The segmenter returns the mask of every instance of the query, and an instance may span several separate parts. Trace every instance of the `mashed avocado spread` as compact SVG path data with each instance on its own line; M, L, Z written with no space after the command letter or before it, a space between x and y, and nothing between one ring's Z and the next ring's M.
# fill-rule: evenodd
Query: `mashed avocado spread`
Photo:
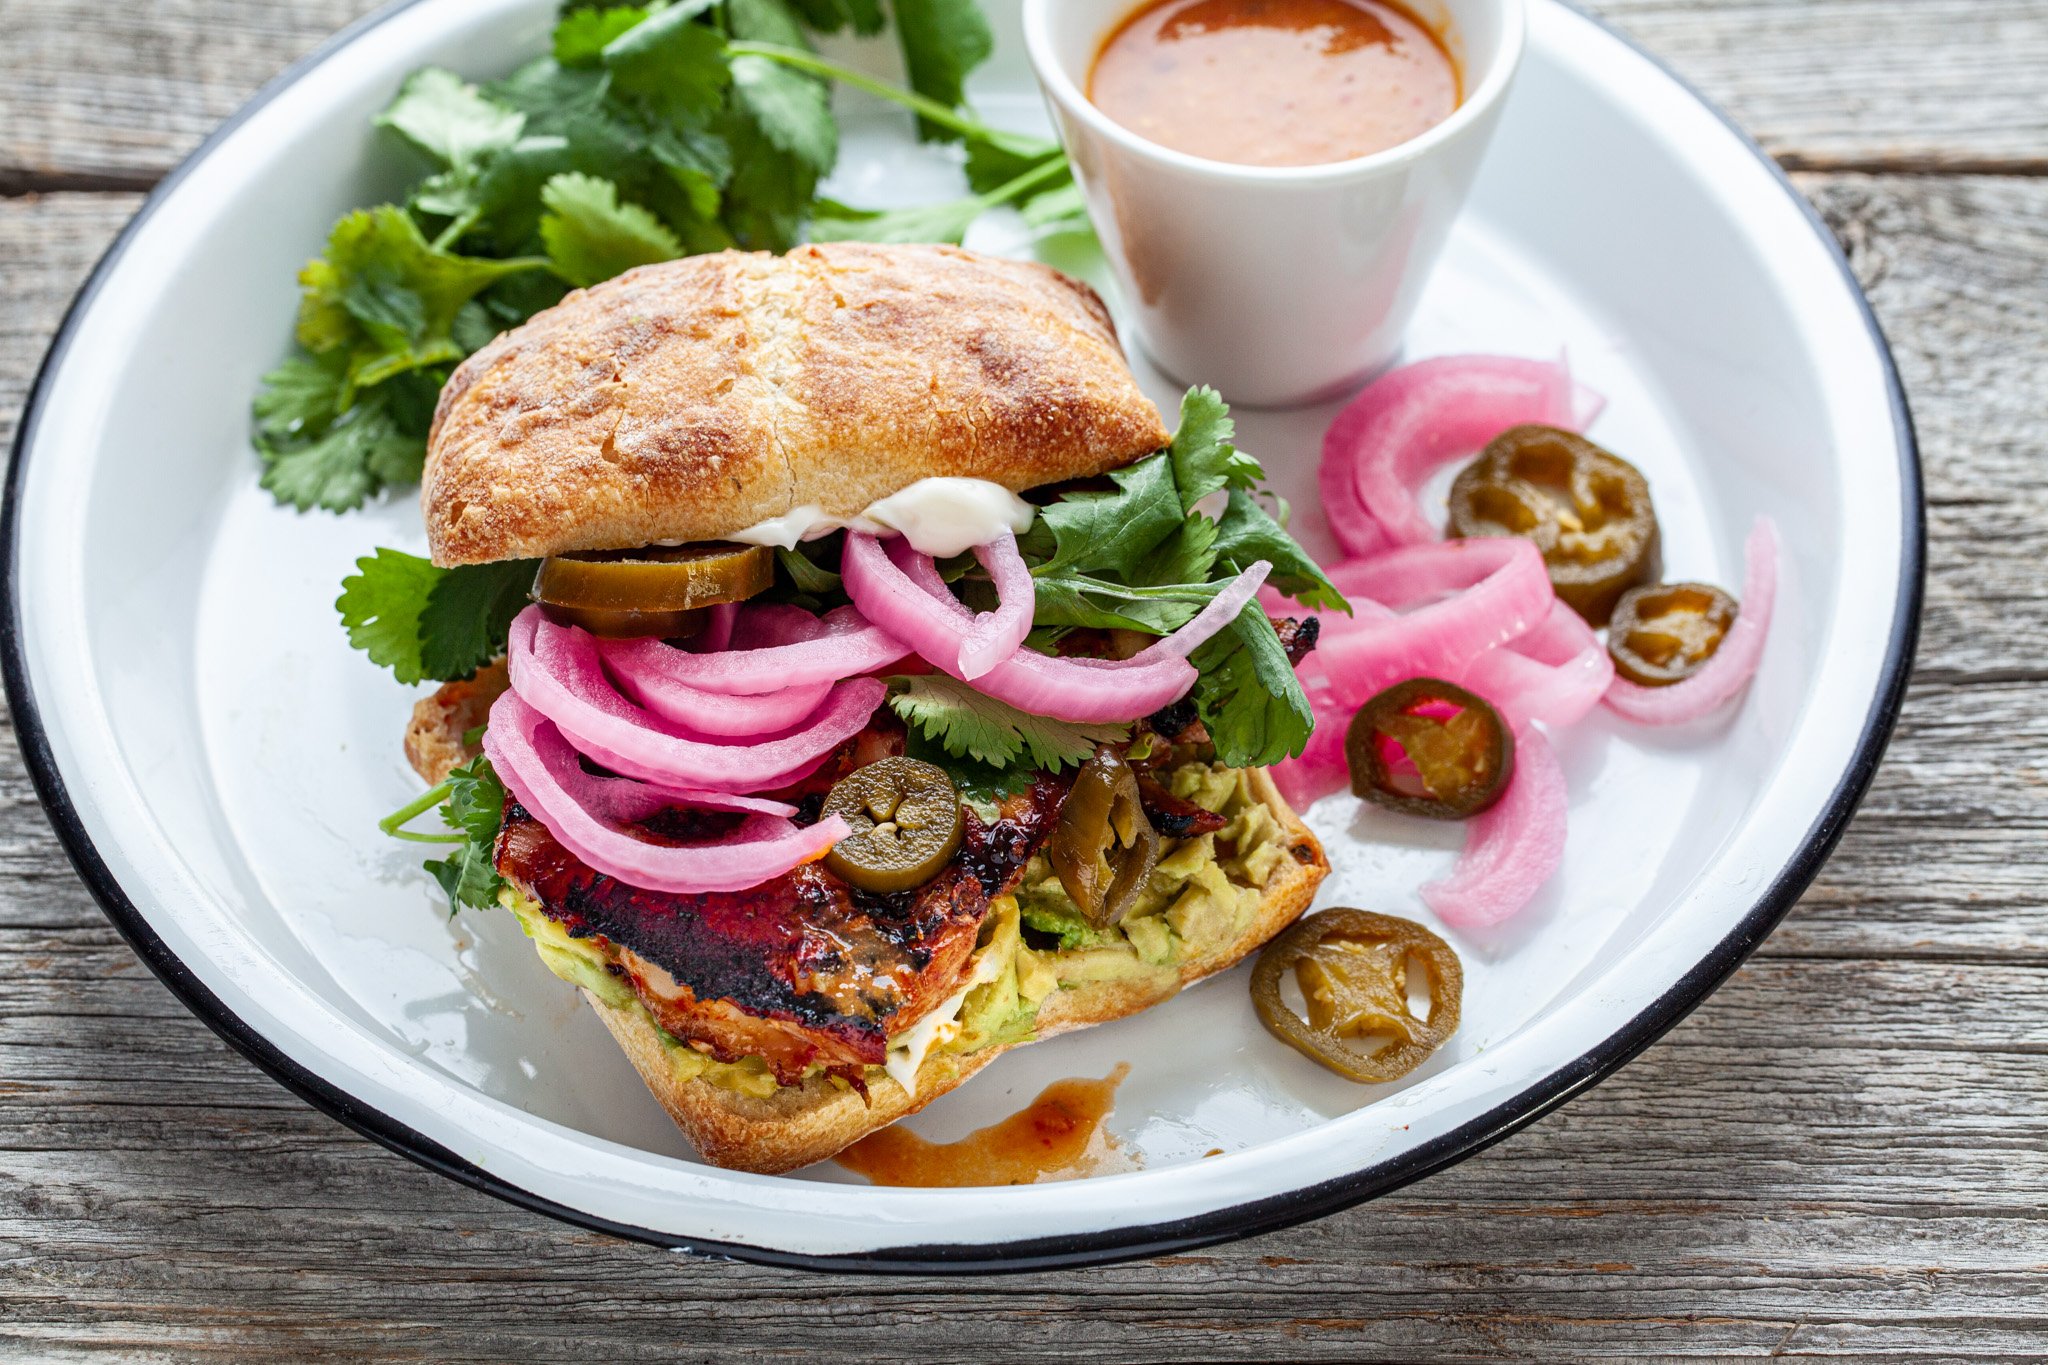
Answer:
M926 1054L968 1054L1031 1039L1040 1006L1054 991L1116 980L1149 979L1162 989L1177 985L1182 962L1211 954L1241 937L1257 913L1264 887L1285 852L1285 834L1242 770L1196 762L1172 769L1167 784L1173 793L1227 819L1221 831L1170 843L1136 905L1117 926L1095 930L1081 917L1042 853L1032 858L1014 895L995 898L984 922L966 987L891 1041L888 1065L869 1069L870 1084L889 1074L909 1088ZM573 938L534 902L508 887L500 896L555 976L586 990L607 1008L634 1011L654 1022L626 980L613 974L608 950L589 940ZM729 1090L766 1098L778 1088L774 1074L758 1057L720 1063L655 1026L680 1080L700 1078Z

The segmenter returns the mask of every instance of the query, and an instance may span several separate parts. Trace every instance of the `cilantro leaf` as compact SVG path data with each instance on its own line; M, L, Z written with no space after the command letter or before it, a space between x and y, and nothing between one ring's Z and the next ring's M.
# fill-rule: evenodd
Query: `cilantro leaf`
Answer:
M684 253L676 236L652 214L637 204L621 203L617 186L608 180L578 173L567 173L550 178L540 194L546 210L539 229L555 272L574 286L588 287L637 266L672 259Z
M340 414L345 404L346 379L344 370L334 364L299 354L286 360L265 375L252 407L259 439L278 444L324 432Z
M882 31L887 24L878 0L795 0L795 5L805 23L814 30L826 34L837 33L850 26L857 35L871 36Z
M264 467L259 482L280 501L301 511L316 507L339 512L353 508L389 484L416 482L423 464L434 396L441 376L402 375L360 395L352 407L337 411L344 381L333 365L298 357L272 371L255 402L255 444Z
M837 157L837 125L830 111L828 88L820 81L766 58L744 55L732 58L731 73L735 103L747 113L767 143L791 156L808 170L820 175L829 172Z
M1237 450L1231 443L1236 431L1227 406L1214 389L1204 386L1189 389L1183 398L1180 424L1168 449L1184 510L1191 512L1200 499L1223 488L1244 489L1254 487L1263 479L1264 472L1257 460Z
M376 125L392 129L447 170L470 167L484 154L509 146L522 133L525 116L483 95L478 88L446 69L430 67L412 73L390 105L376 118Z
M904 751L906 756L935 764L947 771L963 799L983 807L995 806L1008 797L1021 793L1030 785L1032 770L1022 765L1000 766L965 755L949 753L943 743L914 726L906 733Z
M475 295L494 281L544 263L532 259L492 260L456 255L428 244L409 215L393 205L347 214L332 230L326 255L309 262L300 275L302 294L297 332L301 345L317 356L340 352L346 359L349 388L367 388L403 372L462 358L450 335L456 313Z
M1089 627L1101 629L1130 629L1162 636L1191 620L1220 589L1221 584L1180 583L1152 586L1131 586L1103 579L1070 573L1036 579L1035 627Z
M464 843L446 859L426 861L425 868L435 877L449 899L451 915L462 908L488 909L495 906L504 884L494 865L495 842L502 822L506 791L487 758L480 756L450 771L447 781L448 794L441 807L442 818L450 828L467 836Z
M810 46L798 13L784 0L724 0L725 23L733 38L745 41L765 42L807 51Z
M265 462L259 484L279 501L301 511L317 507L338 513L356 508L386 484L417 481L425 458L424 444L396 431L381 408L361 403L317 439L288 449L270 448L261 450Z
M1228 628L1199 647L1189 659L1200 673L1192 695L1222 763L1236 767L1267 766L1303 751L1314 723L1310 707L1269 618L1255 603L1246 606Z
M357 573L343 580L343 591L335 604L353 646L367 653L373 662L391 669L399 682L409 684L422 681L420 618L431 590L443 572L423 558L381 547L374 555L357 559Z
M993 53L993 33L975 0L893 0L893 13L908 80L913 90L953 109L964 103L964 85L967 75ZM927 140L951 140L956 134L920 119L920 135Z
M1026 758L1031 768L1052 771L1086 761L1100 744L1122 738L1127 727L1115 725L1082 725L1031 715L976 691L969 685L941 674L902 679L889 704L906 723L943 747L947 753L1004 768Z
M421 672L428 677L446 680L467 677L503 652L512 618L527 605L538 565L533 559L461 566L444 572L430 588L418 619Z
M725 190L723 218L738 244L753 249L783 250L797 239L811 205L819 176L815 169L775 146L745 109L735 109L729 111L719 126L731 149L733 172Z
M1185 516L1172 465L1164 454L1152 456L1110 474L1118 493L1073 493L1043 508L1039 519L1055 540L1056 552L1037 572L1047 573L1062 569L1120 571L1148 554L1180 525Z
M1224 515L1216 528L1214 554L1216 562L1236 573L1263 559L1273 565L1268 582L1305 605L1350 613L1347 602L1315 562L1248 492L1232 488Z
M1218 558L1216 546L1219 535L1219 525L1204 515L1190 514L1171 535L1148 555L1138 570L1140 581L1151 583L1206 583L1212 578Z
M724 55L724 37L717 28L696 21L714 8L717 0L685 0L656 12L612 40L601 50L601 60L618 91L642 100L663 117L673 121L702 123L720 108L732 76Z
M353 646L366 652L374 663L390 668L401 684L468 677L502 651L511 619L524 604L536 567L533 560L439 569L423 558L385 547L357 561L358 573L345 579L336 605Z
M649 11L639 6L624 5L610 8L572 10L562 15L553 32L552 49L555 61L568 68L594 68L600 65L603 51L610 44L647 18Z

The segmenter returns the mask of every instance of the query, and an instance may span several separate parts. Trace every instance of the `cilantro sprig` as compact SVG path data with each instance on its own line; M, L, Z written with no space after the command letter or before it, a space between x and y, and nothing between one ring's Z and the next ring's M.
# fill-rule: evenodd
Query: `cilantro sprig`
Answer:
M494 864L494 846L502 821L507 792L488 759L480 755L451 771L445 780L378 822L381 830L389 836L413 842L456 845L446 858L427 861L424 865L442 887L449 900L451 914L464 907L485 909L495 905L504 883ZM413 820L437 808L447 832L423 832L406 828Z
M302 270L297 353L266 376L253 408L263 487L295 509L351 510L384 489L419 479L436 396L456 363L564 294L640 265L730 247L784 250L800 237L957 242L980 213L1008 204L1045 231L1085 222L1064 156L1052 142L999 131L962 111L965 78L992 50L991 30L971 0L861 0L649 0L646 4L570 3L556 24L549 51L500 80L479 85L438 67L414 72L376 122L411 153L419 175L404 201L352 212L335 225L324 253ZM969 196L939 205L876 212L818 199L817 186L838 159L838 129L828 101L833 83L851 84L908 108L924 138L964 142ZM816 55L813 38L844 31L873 36L893 27L910 88L874 79Z

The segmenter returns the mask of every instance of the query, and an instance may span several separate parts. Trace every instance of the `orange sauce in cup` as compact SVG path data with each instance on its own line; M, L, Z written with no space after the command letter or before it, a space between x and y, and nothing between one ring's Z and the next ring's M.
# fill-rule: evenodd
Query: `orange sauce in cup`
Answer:
M1088 96L1107 116L1139 136L1174 150L1216 161L1262 166L1305 166L1353 159L1398 146L1443 121L1462 100L1461 75L1442 38L1400 5L1384 0L1160 0L1128 18L1105 43L1090 75Z

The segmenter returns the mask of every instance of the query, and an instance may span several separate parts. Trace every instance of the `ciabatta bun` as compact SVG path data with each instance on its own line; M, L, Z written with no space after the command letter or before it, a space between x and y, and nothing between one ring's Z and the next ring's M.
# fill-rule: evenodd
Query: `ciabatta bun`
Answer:
M1108 314L1091 288L1045 267L941 246L847 243L809 245L784 254L725 252L643 267L568 297L488 344L458 368L440 395L422 482L422 505L433 561L448 566L653 543L716 540L809 504L842 521L925 476L974 477L1020 490L1112 471L1168 444L1159 413L1132 380Z

